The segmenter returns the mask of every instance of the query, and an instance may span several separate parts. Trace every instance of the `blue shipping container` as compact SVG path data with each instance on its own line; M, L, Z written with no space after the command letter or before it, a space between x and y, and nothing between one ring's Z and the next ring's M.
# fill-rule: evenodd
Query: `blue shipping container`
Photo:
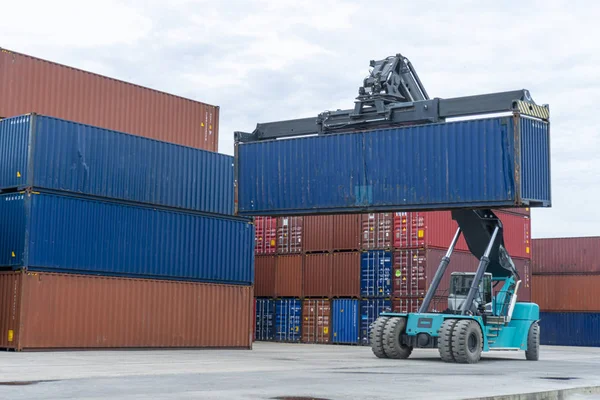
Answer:
M392 304L390 299L368 299L366 300L361 300L360 307L360 312L361 316L360 323L360 335L361 343L365 345L370 345L370 340L371 324L376 320L380 313L385 312L392 312Z
M353 344L359 342L359 300L349 299L334 299L332 302L332 343L344 343Z
M361 297L390 297L392 290L392 254L390 251L376 250L372 250L361 253Z
M275 340L283 342L299 342L301 338L301 320L302 304L301 300L292 298L283 298L275 301Z
M274 323L275 305L275 301L271 299L256 298L256 319L255 334L257 341L270 341L274 340Z
M199 211L208 213L233 214L233 157L211 152L44 116L33 114L0 120L0 189L21 188L29 187L131 201Z
M357 133L337 134L238 144L236 157L238 214L243 215L283 215L349 212L451 209L469 207L546 207L551 205L549 128L548 123L527 118L496 117L484 119L396 128Z
M562 312L540 312L540 344L547 345L574 346L600 347L600 313Z
M253 252L254 226L246 220L203 215L198 213L159 209L143 206L46 193L30 194L15 193L0 195L0 266L9 266L18 269L24 267L35 271L85 273L122 276L160 278L248 284L252 284L254 273L254 257Z

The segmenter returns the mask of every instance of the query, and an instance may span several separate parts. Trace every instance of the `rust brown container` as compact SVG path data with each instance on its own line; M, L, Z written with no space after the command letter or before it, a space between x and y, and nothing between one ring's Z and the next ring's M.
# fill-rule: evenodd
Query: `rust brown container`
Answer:
M306 299L303 303L303 307L302 314L303 318L302 325L302 342L307 343L330 343L330 323L331 307L329 299Z
M360 267L361 257L359 252L351 252L343 253L332 253L332 276L331 280L332 294L331 292L332 297L360 297L361 283L361 271Z
M317 252L332 251L333 226L333 216L329 215L320 215L316 216L308 216L304 217L304 252Z
M219 108L206 104L62 65L4 49L0 49L0 117L9 117L33 112L155 139L212 151L218 151Z
M93 276L41 273L0 272L0 347L19 350L48 349L139 348L251 348L253 329L252 323L253 295L251 286L242 286Z
M597 290L600 286L600 275L533 275L533 290L532 301L539 305L541 311L593 312L600 312L600 297Z
M277 254L298 254L302 252L303 248L303 217L299 216L295 216L293 217L282 217L278 219L277 236Z
M281 255L276 257L275 280L274 297L302 297L303 270L303 255Z
M577 237L569 238L533 239L533 274L570 274L593 273L600 274L600 237Z
M314 254L307 254L304 259L303 286L304 297L330 297L331 293L332 265L333 256L329 253L316 253Z
M332 216L332 222L333 226L332 231L332 247L333 251L342 250L360 250L361 222L361 214L348 214L346 215L338 215Z
M254 295L258 297L273 297L275 292L275 280L276 256L255 256L255 276Z
M362 249L366 250L377 249L388 249L392 247L393 237L393 213L373 213L369 214L363 214L361 217L361 229L362 235L361 239L362 245Z

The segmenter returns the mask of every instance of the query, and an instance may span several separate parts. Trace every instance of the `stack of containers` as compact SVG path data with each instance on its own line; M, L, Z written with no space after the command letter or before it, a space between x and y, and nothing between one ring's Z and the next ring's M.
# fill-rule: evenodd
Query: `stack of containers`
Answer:
M600 297L596 294L600 283L600 237L579 237L569 238L533 239L533 301L540 306L541 343L549 345L592 346L600 346Z
M42 115L30 114L0 120L0 265L5 272L0 273L1 347L17 349L54 348L162 347L250 347L252 338L253 226L249 220L233 217L233 158L228 156ZM225 315L232 323L221 324Z

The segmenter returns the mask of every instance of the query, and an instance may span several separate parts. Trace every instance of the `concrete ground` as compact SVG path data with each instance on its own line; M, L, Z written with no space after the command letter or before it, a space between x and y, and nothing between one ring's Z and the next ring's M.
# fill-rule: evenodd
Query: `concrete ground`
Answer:
M583 387L600 386L600 348L542 347L541 360L537 362L525 361L523 352L489 353L476 365L447 364L440 361L436 350L416 350L410 360L388 360L375 358L368 347L264 343L256 343L253 350L163 350L18 353L0 353L0 399L299 399L309 398L330 399L463 399ZM545 395L537 398L569 398L586 400L600 397L589 391L562 397Z

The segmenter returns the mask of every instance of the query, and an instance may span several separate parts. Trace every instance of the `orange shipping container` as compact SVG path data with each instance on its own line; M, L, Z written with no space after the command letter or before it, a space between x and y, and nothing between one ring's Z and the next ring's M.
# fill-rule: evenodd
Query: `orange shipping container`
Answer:
M275 281L275 276L276 256L255 256L255 280L254 295L258 297L274 297Z
M281 255L276 257L274 297L302 297L303 269L303 255Z
M159 140L211 151L218 151L219 108L217 107L114 79L0 48L0 117L9 117L33 112Z
M197 348L251 348L253 329L252 325L253 295L251 286L244 286L93 276L41 273L5 272L0 274L0 347L19 350L31 349L158 348L192 347Z
M600 286L600 275L533 275L532 280L532 301L540 306L540 310L545 311L563 311L586 312L600 312L600 297L597 290Z
M326 299L308 299L303 301L303 309L302 314L303 318L302 327L302 342L307 343L329 343L330 339L330 313L331 315L330 301Z
M328 253L318 253L316 254L307 254L304 261L303 284L304 297L329 297L331 293L331 279L332 255Z

